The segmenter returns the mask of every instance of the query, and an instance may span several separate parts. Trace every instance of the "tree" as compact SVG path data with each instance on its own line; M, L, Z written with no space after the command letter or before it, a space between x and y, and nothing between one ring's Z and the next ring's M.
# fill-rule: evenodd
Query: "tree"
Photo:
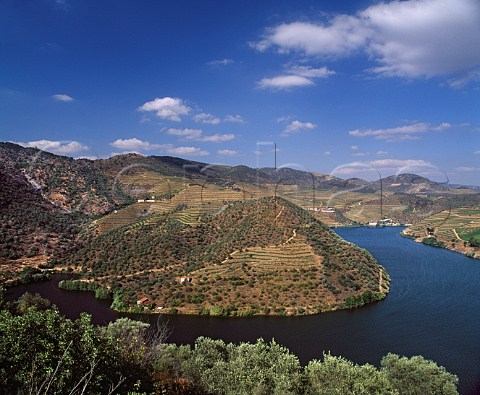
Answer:
M425 359L421 356L415 356L411 358L399 357L398 355L389 353L381 360L381 371L387 378L394 388L403 394L408 395L421 395L425 394L448 395L458 394L457 388L458 380L457 376L446 371L445 367L439 366L434 362Z
M23 315L15 315L4 309L0 314L0 384L5 394L30 393L46 393L48 389L52 393L62 393L66 392L79 393L84 386L88 386L90 392L99 392L103 389L109 388L111 381L117 381L121 378L115 365L115 356L108 344L98 337L88 315L83 313L78 321L74 322L62 316L56 308L48 309L43 311L31 306Z
M398 392L391 386L386 377L373 366L368 364L360 366L342 357L337 357L325 353L323 361L312 360L305 369L307 381L307 393L313 395L354 394L359 395L382 394L398 394Z

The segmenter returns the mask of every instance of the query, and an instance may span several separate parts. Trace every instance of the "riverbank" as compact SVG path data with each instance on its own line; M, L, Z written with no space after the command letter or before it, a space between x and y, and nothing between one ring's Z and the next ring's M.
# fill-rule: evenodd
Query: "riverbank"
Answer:
M480 248L467 245L467 242L459 238L457 239L450 239L446 237L425 234L421 235L409 228L408 228L399 233L401 236L414 241L418 243L421 243L435 247L442 248L464 255L470 258L476 259L480 259Z

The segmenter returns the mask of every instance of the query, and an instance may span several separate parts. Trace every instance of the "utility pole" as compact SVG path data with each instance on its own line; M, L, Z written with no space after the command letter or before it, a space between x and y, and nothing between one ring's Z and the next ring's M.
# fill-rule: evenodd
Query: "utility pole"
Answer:
M275 142L274 144L274 165L276 171L277 169L277 147Z
M384 219L383 218L383 181L381 177L380 178L380 189L381 193L380 200L380 220Z

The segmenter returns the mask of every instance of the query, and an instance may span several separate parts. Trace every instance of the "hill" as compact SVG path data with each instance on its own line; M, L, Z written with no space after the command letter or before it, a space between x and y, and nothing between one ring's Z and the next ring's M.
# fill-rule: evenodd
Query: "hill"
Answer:
M76 289L101 287L115 292L114 308L131 309L142 296L149 299L143 305L163 309L158 311L219 315L282 314L309 314L355 306L381 299L389 292L389 277L369 253L343 240L308 213L284 199L267 198L231 203L226 209L215 215L205 215L197 226L193 227L167 215L158 216L157 221L146 223L138 222L89 239L82 248L69 258L69 263L79 266L83 275L81 280L70 282L64 286ZM187 281L181 282L182 276L187 276Z

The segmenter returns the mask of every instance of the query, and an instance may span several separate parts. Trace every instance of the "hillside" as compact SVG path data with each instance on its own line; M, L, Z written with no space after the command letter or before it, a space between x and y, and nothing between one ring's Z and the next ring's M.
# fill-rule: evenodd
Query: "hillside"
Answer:
M446 248L466 255L470 257L480 259L480 205L475 208L455 208L450 210L446 210L434 215L428 217L414 225L404 230L402 234L419 242L438 247Z
M24 148L18 145L10 143L0 143L0 160L5 170L14 177L26 179L34 188L40 191L43 198L50 204L69 212L76 211L86 215L98 215L110 211L115 207L126 203L130 201L127 195L115 185L115 179L109 177L97 168L96 162L85 159L76 159L56 155L34 148Z
M87 241L82 249L69 257L69 263L79 266L84 274L82 280L65 286L73 288L87 288L85 281L110 289L115 293L114 307L125 309L133 307L138 299L146 296L149 308L163 308L157 311L220 315L279 314L309 314L361 305L385 297L389 289L389 277L369 253L343 240L307 212L281 198L263 198L259 200L232 203L219 214L203 216L201 223L194 227L167 216L159 216L156 222L142 223L116 229ZM180 276L188 276L191 281L180 284Z
M49 256L55 251L59 259L73 243L77 234L78 226L85 218L78 212L70 213L56 206L44 199L39 189L34 188L26 178L19 174L13 174L0 163L0 259L1 264L0 282L5 283L22 275L29 276L28 266L46 265Z
M287 168L267 168L255 169L244 165L232 166L215 165L166 156L144 156L136 154L120 155L98 160L76 159L56 155L33 148L25 148L12 143L0 143L1 177L1 214L3 221L0 225L0 268L3 283L16 277L24 268L56 264L64 267L66 251L74 251L85 239L85 229L91 238L123 227L155 224L167 217L187 226L196 227L202 224L202 217L220 213L235 201L247 202L256 199L275 196L283 198L308 211L317 219L330 226L355 225L378 221L382 217L390 218L395 223L415 223L446 210L475 207L480 203L480 195L475 190L457 186L453 188L412 174L402 174L382 179L383 199L380 199L380 183L356 179L342 180L332 176Z

